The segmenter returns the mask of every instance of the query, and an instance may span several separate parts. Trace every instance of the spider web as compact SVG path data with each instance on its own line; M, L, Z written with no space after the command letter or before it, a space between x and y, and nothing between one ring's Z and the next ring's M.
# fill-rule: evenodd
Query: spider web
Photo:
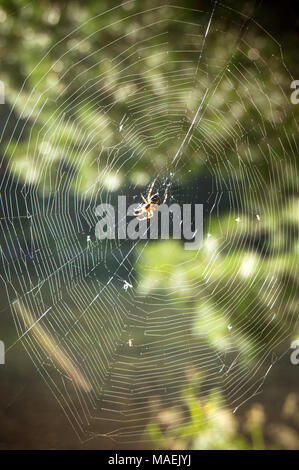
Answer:
M181 8L178 2L155 5L130 1L86 19L59 41L37 62L15 100L6 124L8 129L14 111L19 115L18 122L5 145L4 174L1 185L1 243L2 273L18 336L8 349L22 344L82 441L100 436L127 441L137 441L159 404L165 408L183 405L182 389L187 385L189 372L198 371L202 380L196 392L202 401L214 399L219 409L227 405L234 411L261 390L265 379L295 327L295 283L285 275L283 249L294 236L295 228L291 223L282 234L277 225L277 210L290 206L290 196L298 194L298 182L294 175L297 149L295 139L296 128L288 93L291 78L284 62L280 45L252 16L252 12L239 12L222 3L212 2L201 10ZM125 194L130 203L137 203L155 178L160 196L168 189L168 202L204 204L204 243L199 250L184 251L180 242L140 240L99 240L95 239L96 208L101 202L116 205L118 194ZM288 259L289 270L296 277L298 263L295 256ZM173 426L178 427L190 419L182 413ZM29 77L40 70L40 78L33 88ZM212 418L198 413L197 422ZM50 56L58 59L48 66Z

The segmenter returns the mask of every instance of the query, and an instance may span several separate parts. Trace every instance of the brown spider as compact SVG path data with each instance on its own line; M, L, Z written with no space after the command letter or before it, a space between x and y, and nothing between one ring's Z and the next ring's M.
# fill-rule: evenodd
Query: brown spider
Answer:
M166 189L163 202L162 202L160 197L158 193L157 193L152 196L151 194L155 183L155 179L150 187L148 194L146 199L141 193L141 196L144 202L144 204L139 204L139 205L135 210L135 215L139 221L150 219L154 214L154 210L157 210L159 206L165 203L167 199L168 191L168 189ZM141 219L140 216L144 214L144 215Z

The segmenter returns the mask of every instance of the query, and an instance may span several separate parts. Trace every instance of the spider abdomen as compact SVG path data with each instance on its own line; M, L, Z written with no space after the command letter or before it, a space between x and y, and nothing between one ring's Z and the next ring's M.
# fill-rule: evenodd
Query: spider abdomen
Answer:
M159 195L158 193L154 195L151 198L151 202L152 204L161 205L161 200Z

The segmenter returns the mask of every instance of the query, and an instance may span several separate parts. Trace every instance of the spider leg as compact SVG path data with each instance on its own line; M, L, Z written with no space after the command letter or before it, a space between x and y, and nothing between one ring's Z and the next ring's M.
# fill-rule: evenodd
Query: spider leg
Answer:
M151 194L156 180L156 178L151 185L151 186L148 193L148 199L150 202L151 196Z
M163 202L161 203L164 204L166 202L168 194L168 188L166 188L166 189Z
M141 194L141 196L143 200L146 204L148 203L147 199L142 195L144 194Z
M146 211L142 205L141 207L137 207L134 212L135 212L135 215L138 216L144 213L145 211L146 213Z
M146 209L143 208L143 213L145 214L144 217L140 218L137 217L137 218L139 221L146 220L150 219L154 214L153 210L151 208L150 210ZM143 214L138 214L141 215Z
M141 218L137 217L138 222L139 221L143 221L148 219L149 218L148 213L143 217Z
M134 211L135 215L140 215L138 214L142 213L142 208L138 208L138 206Z

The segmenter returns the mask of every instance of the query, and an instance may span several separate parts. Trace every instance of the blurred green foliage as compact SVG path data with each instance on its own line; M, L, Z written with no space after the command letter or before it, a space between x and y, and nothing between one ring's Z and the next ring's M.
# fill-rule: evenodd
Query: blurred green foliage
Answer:
M5 83L8 102L18 114L18 125L13 134L5 135L12 140L5 149L7 156L12 156L12 166L20 173L22 178L48 194L57 190L57 175L68 170L72 190L90 193L95 177L98 184L114 190L131 181L142 185L149 182L153 171L169 174L178 143L190 125L205 90L209 91L201 125L194 132L194 141L179 160L176 177L193 178L203 172L222 171L219 185L225 188L232 172L239 183L244 182L244 172L253 162L260 177L269 182L279 167L281 147L286 157L294 151L289 136L296 132L289 100L290 78L284 69L278 44L258 28L248 29L245 40L239 38L244 22L241 16L220 5L206 40L202 38L202 31L211 16L211 5L204 1L194 23L194 12L185 8L158 10L163 21L157 21L156 5L151 2L135 2L125 3L117 9L119 2L63 2L42 2L36 3L18 2L0 2L2 79ZM120 165L108 168L111 148L120 144L128 150L119 157ZM288 176L282 189L294 192L294 161L289 157ZM148 107L148 96L154 96L157 104L153 109ZM124 115L130 118L120 133L119 125ZM172 74L176 79L181 70L182 76L181 85L172 81ZM11 130L16 118L13 114L7 125ZM229 26L224 27L225 17L230 18ZM198 55L201 46L203 53L199 64ZM174 83L176 94L168 93ZM131 123L134 127L134 140L130 131ZM165 105L170 114L165 116ZM283 124L284 132L278 131Z
M266 413L263 405L258 402L253 403L242 417L234 414L228 409L219 405L219 394L211 395L204 400L198 400L197 394L199 377L193 371L189 371L189 380L181 395L181 399L176 406L164 408L156 404L156 410L151 421L147 424L143 437L148 443L148 448L180 450L190 449L213 450L257 450L298 449L298 431L295 426L299 416L299 402L298 395L292 393L288 394L279 412L279 422L273 423L273 418ZM182 422L181 426L176 426L177 421Z
M185 408L179 407L165 408L160 410L155 418L147 424L144 435L144 439L150 441L150 444L156 449L207 449L216 450L220 449L227 450L237 449L241 450L260 449L264 449L263 438L263 433L260 423L256 420L250 426L253 444L239 432L237 421L228 409L219 406L217 395L207 399L203 402L197 398L198 387L194 387L194 383L186 386L181 393L181 401L185 406ZM178 427L173 424L181 421L183 423Z

